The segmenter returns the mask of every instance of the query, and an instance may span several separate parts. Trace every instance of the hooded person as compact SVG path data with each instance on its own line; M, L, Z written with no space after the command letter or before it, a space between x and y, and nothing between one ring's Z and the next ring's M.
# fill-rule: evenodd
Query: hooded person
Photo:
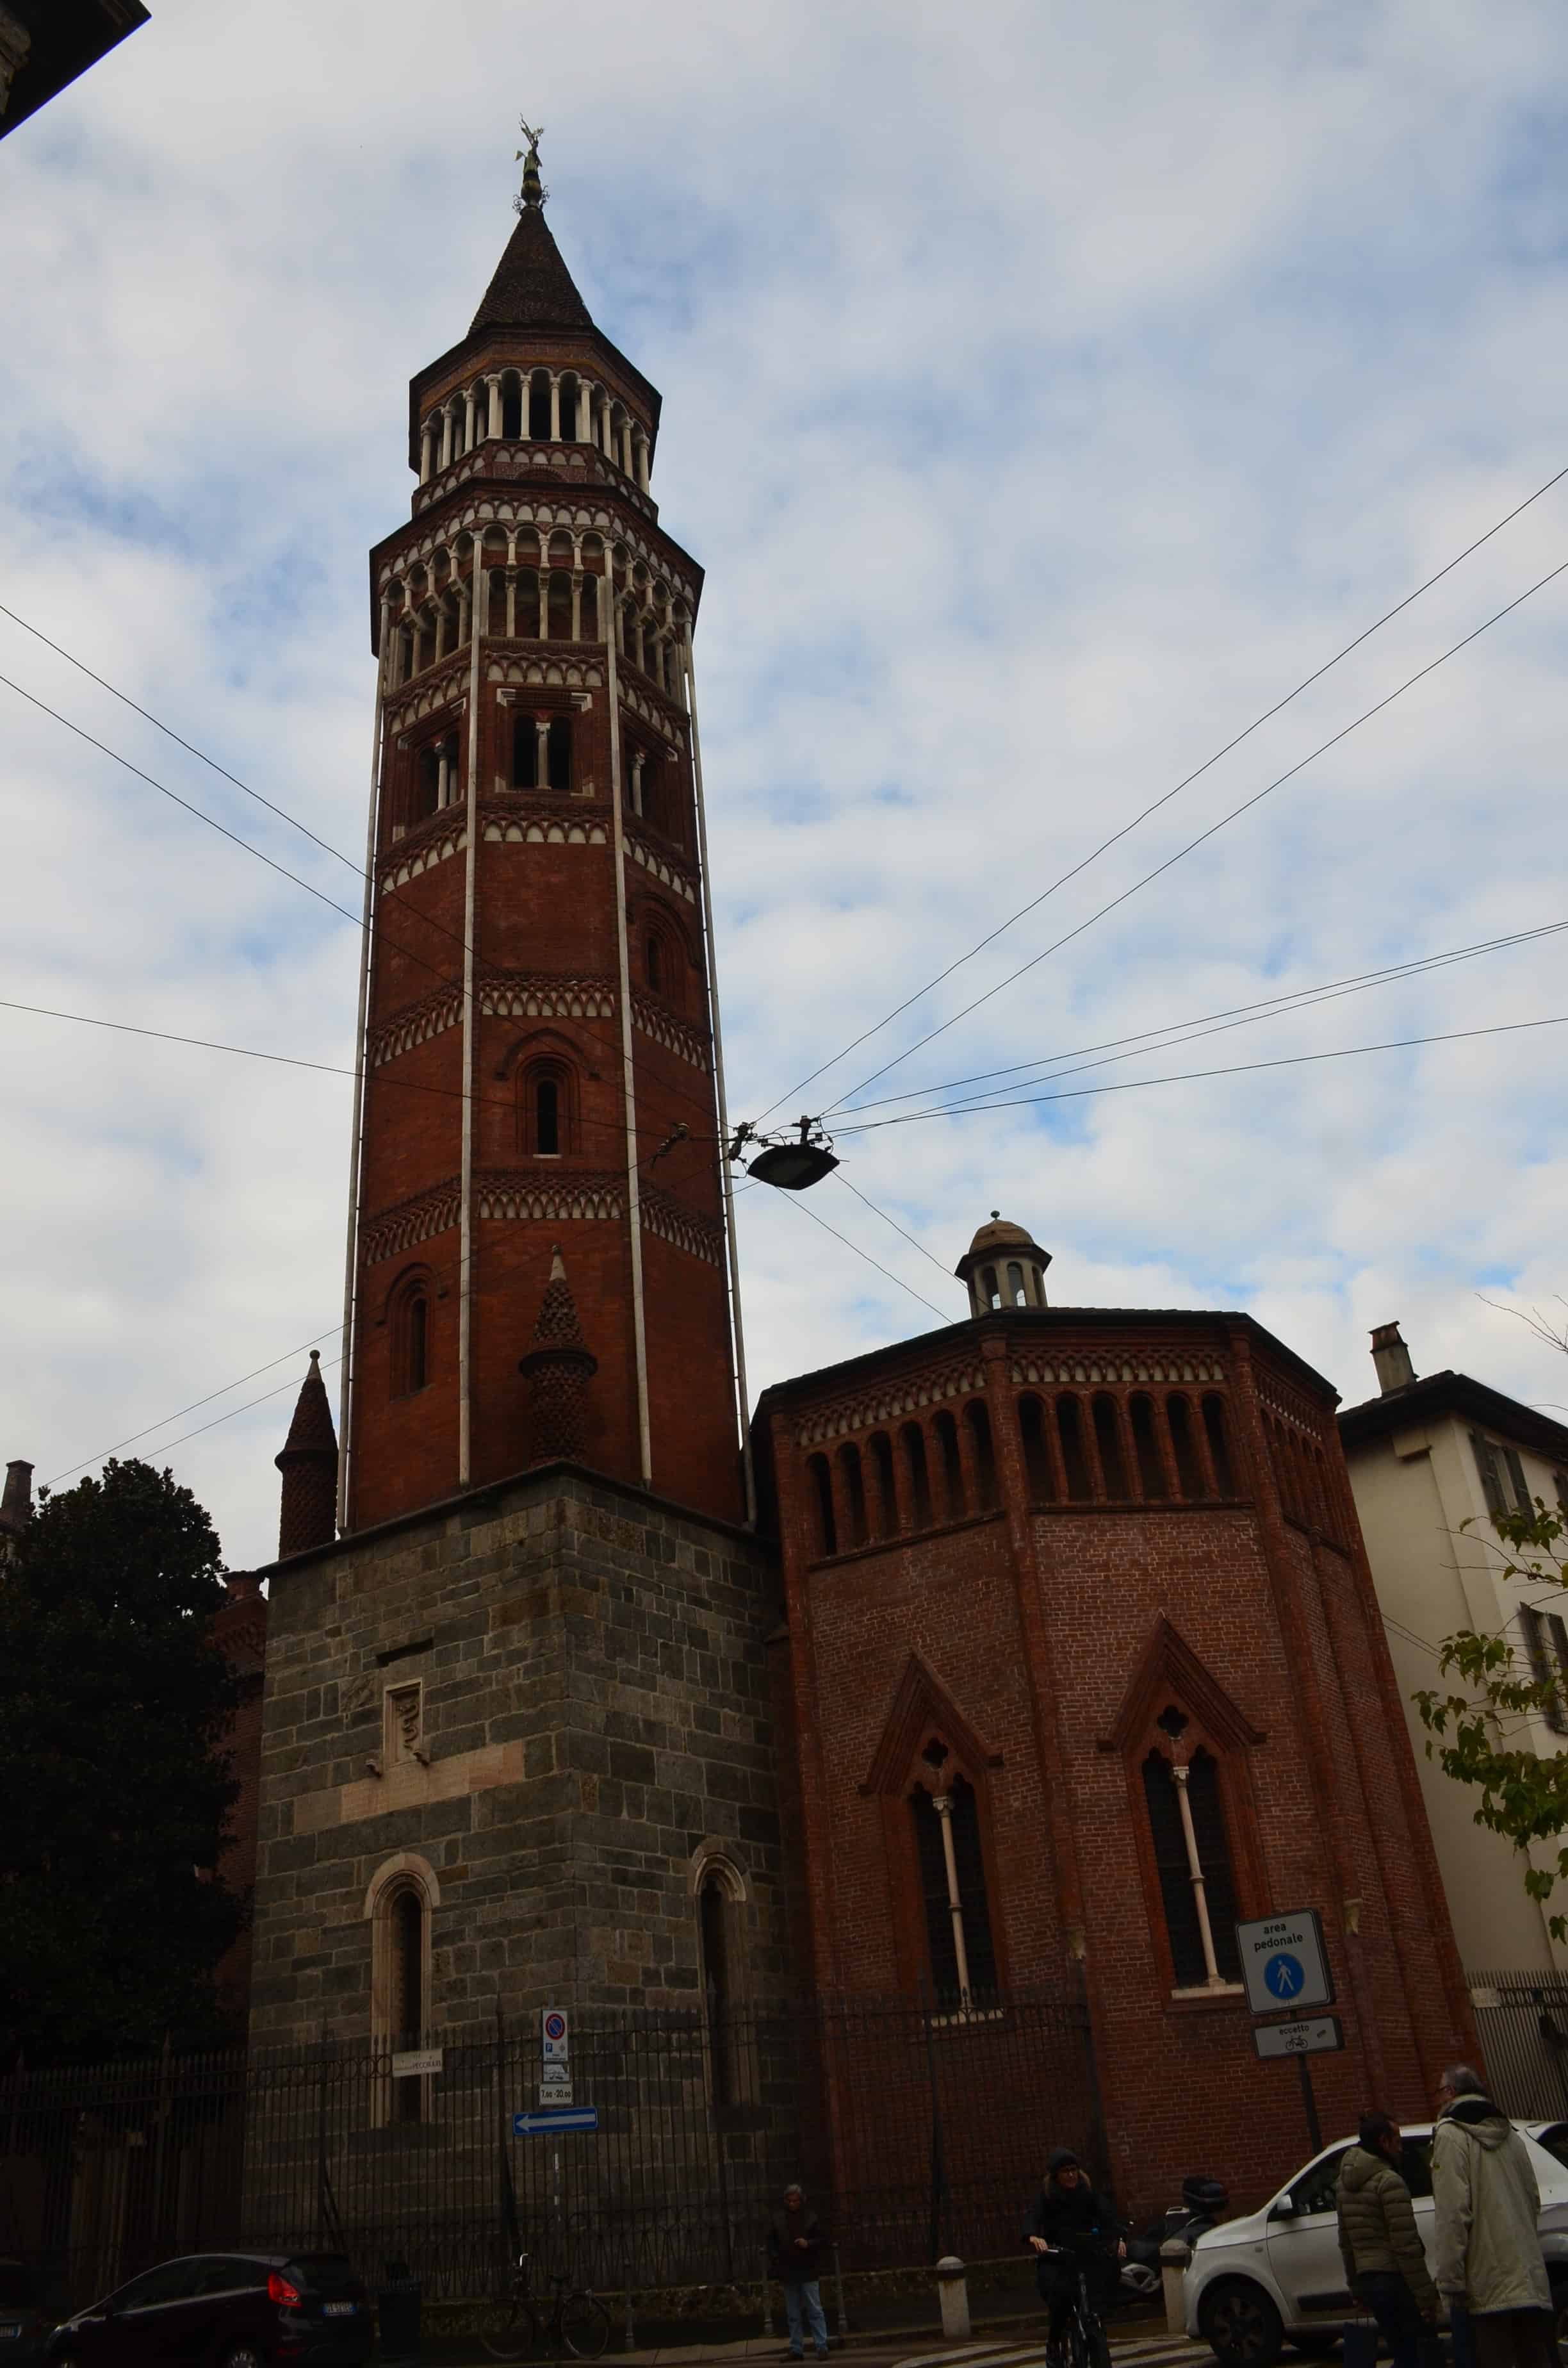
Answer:
M1474 2068L1459 2064L1444 2070L1438 2094L1443 2102L1432 2143L1432 2179L1435 2213L1433 2275L1451 2311L1468 2319L1476 2368L1558 2368L1550 2283L1538 2235L1539 2188L1528 2148L1507 2118L1487 2095Z
M1402 2172L1403 2141L1398 2124L1386 2112L1371 2112L1361 2116L1358 2144L1344 2156L1337 2184L1338 2241L1352 2296L1373 2315L1389 2344L1395 2368L1417 2368L1422 2333L1435 2327L1439 2300L1415 2223L1409 2190Z
M1049 2342L1053 2348L1061 2346L1076 2300L1080 2265L1090 2261L1090 2294L1103 2303L1115 2281L1108 2270L1108 2255L1124 2252L1110 2205L1097 2195L1073 2150L1061 2146L1049 2155L1043 2183L1026 2228L1026 2239L1037 2256L1037 2283L1040 2298L1050 2308Z
M803 2359L803 2332L809 2328L817 2356L825 2359L828 2347L826 2323L820 2294L820 2260L825 2239L820 2223L809 2208L801 2186L793 2182L785 2190L782 2211L768 2231L768 2252L773 2271L782 2283L790 2357Z

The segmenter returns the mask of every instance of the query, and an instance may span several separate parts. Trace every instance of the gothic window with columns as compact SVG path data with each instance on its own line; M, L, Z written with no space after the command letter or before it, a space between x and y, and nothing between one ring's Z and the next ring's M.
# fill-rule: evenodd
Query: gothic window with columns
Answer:
M997 1988L997 1972L984 1863L978 1794L943 1738L933 1736L921 1754L922 1770L908 1797L917 1861L928 1975L938 2004L949 2009L967 2008Z
M1176 1990L1211 1990L1238 1984L1242 1975L1235 1936L1237 1899L1218 1759L1203 1744L1192 1744L1189 1720L1180 1708L1170 1704L1156 1722L1167 1741L1152 1747L1142 1763L1142 1788Z

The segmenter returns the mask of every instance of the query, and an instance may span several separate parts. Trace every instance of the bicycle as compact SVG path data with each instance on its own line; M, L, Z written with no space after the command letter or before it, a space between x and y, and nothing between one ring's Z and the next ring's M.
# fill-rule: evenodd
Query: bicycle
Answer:
M1111 2368L1111 2357L1106 2330L1089 2290L1090 2269L1100 2256L1083 2250L1044 2247L1041 2257L1058 2263L1068 2262L1074 2271L1074 2295L1067 2329L1065 2354L1066 2368ZM1063 2355L1060 2343L1049 2347L1048 2354L1061 2367Z
M568 2274L551 2273L555 2300L542 2321L542 2331L553 2340L553 2356L559 2358L568 2351L577 2358L597 2360L606 2352L611 2330L608 2314L589 2291L573 2287ZM530 2258L526 2252L519 2254L513 2276L508 2315L501 2329L482 2339L488 2352L497 2361L515 2362L530 2355L537 2346L541 2330L541 2318L531 2290Z

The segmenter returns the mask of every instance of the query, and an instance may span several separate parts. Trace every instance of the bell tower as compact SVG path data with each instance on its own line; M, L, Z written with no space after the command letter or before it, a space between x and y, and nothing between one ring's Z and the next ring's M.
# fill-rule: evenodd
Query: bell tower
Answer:
M351 1185L339 1524L352 1531L558 1455L560 1433L524 1370L551 1274L567 1279L587 1358L573 1425L588 1465L723 1520L743 1514L720 1064L691 648L702 570L662 528L650 488L661 397L593 322L547 226L536 136L530 133L517 224L466 336L411 381L412 518L370 552L370 622L378 675L358 1102Z

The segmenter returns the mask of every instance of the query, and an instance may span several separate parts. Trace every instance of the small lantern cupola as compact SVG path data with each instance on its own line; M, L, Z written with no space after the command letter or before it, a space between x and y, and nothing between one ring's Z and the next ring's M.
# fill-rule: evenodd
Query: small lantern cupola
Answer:
M1043 1279L1051 1256L1038 1246L1025 1229L1001 1218L999 1211L992 1211L990 1222L980 1227L954 1271L969 1290L971 1315L981 1315L1017 1307L1045 1308L1047 1302Z

